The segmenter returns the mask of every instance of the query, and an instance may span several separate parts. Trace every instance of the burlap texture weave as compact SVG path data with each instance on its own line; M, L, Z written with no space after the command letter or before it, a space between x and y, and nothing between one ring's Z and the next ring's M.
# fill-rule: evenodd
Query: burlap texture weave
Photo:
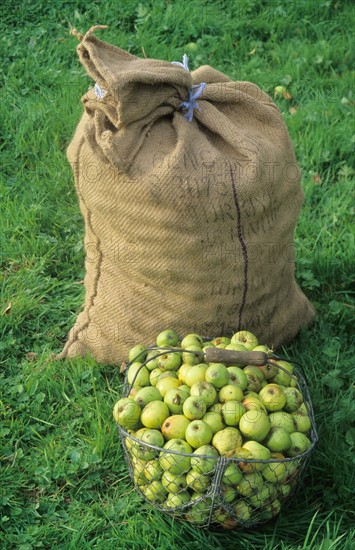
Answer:
M83 96L84 112L68 151L85 226L86 271L84 307L70 333L61 357L91 354L100 362L116 363L126 358L129 347L137 342L154 343L156 334L166 328L173 328L182 335L194 331L209 336L229 335L242 328L256 333L260 341L276 347L288 342L315 317L313 308L296 283L294 275L293 234L303 200L299 170L288 133L279 110L268 95L251 82L234 82L210 66L203 66L192 72L169 62L140 58L99 40L89 30L78 47L79 58L89 74L100 87L100 94L91 89ZM189 123L180 104L185 101L192 85L206 83Z

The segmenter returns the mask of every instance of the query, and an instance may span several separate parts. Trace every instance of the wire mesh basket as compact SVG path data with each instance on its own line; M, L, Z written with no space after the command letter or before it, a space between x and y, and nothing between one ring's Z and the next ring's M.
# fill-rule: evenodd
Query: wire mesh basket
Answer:
M217 348L205 351L204 361L208 364L214 364L218 358L223 360L225 365L234 365L238 356L238 366L256 364L275 367L284 371L294 380L293 386L302 394L304 414L309 424L301 427L293 441L292 455L275 451L269 453L266 459L261 457L253 458L255 449L265 448L262 437L255 443L251 437L240 436L236 443L231 443L239 427L238 422L231 426L225 425L223 429L225 451L215 450L213 443L192 447L182 438L140 438L145 427L132 431L117 424L130 474L136 489L154 507L178 520L187 521L201 528L216 529L228 529L249 528L269 520L278 514L293 498L300 486L318 439L310 394L304 377L298 368L294 368L292 374L284 369L281 358L271 352L267 354L252 352L231 352ZM190 352L176 347L171 349L152 346L147 359L141 363L140 368L163 354ZM135 381L127 382L127 368L122 398L129 396ZM307 448L301 448L305 439L308 443ZM290 415L282 411L286 422ZM138 376L139 368L134 378ZM297 363L286 359L290 363Z

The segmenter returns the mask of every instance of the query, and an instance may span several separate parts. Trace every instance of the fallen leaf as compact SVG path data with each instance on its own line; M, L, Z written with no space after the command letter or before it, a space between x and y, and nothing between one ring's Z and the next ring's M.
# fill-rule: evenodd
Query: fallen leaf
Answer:
M292 115L296 114L298 110L298 107L292 107L289 109L289 113Z
M27 352L26 355L26 360L29 361L33 361L37 359L38 358L38 354L35 352Z
M284 99L289 100L293 99L292 98L292 94L288 91L287 90L282 93L282 94L284 98Z
M12 306L12 302L9 302L9 303L5 309L2 314L3 316L8 315L10 314Z
M322 182L321 176L317 173L312 176L312 180L314 184L321 184Z
M120 374L123 374L127 368L127 364L124 362L123 361L120 367Z

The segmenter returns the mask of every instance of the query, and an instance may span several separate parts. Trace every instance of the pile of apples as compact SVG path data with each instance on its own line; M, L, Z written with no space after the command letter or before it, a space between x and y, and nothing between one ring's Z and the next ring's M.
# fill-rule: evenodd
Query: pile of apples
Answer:
M129 395L120 399L114 406L113 415L120 428L130 460L134 482L146 499L162 510L201 526L217 525L226 528L255 524L268 519L279 513L282 501L290 495L305 461L300 456L312 447L309 410L298 387L293 365L283 360L273 360L261 366L228 365L221 363L204 363L204 353L209 346L240 351L262 351L270 357L271 353L267 346L258 344L256 336L248 331L239 331L230 338L221 337L206 341L198 334L188 334L181 340L173 330L165 330L156 337L156 344L159 349L149 349L140 343L129 351L127 377Z

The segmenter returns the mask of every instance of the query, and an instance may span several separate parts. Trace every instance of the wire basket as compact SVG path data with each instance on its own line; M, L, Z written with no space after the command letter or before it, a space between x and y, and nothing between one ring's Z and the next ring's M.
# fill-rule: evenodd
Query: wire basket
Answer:
M288 505L300 487L318 439L312 405L308 388L304 377L298 368L294 368L293 374L288 373L295 381L295 386L301 392L310 422L310 428L306 433L311 444L306 451L289 458L275 452L268 460L254 459L240 451L229 456L222 456L216 453L206 455L193 452L185 452L184 446L167 448L144 442L117 424L125 456L134 485L143 498L160 511L178 520L187 521L199 527L213 530L249 528L270 520ZM270 352L265 362L284 370L275 360L282 358ZM127 384L127 369L121 397L128 397L134 382ZM175 352L179 348L160 348L153 346L149 350L156 349L156 358L163 353ZM211 352L213 360L217 356L227 358L226 349ZM300 364L287 358L288 363ZM249 364L248 357L244 359Z

